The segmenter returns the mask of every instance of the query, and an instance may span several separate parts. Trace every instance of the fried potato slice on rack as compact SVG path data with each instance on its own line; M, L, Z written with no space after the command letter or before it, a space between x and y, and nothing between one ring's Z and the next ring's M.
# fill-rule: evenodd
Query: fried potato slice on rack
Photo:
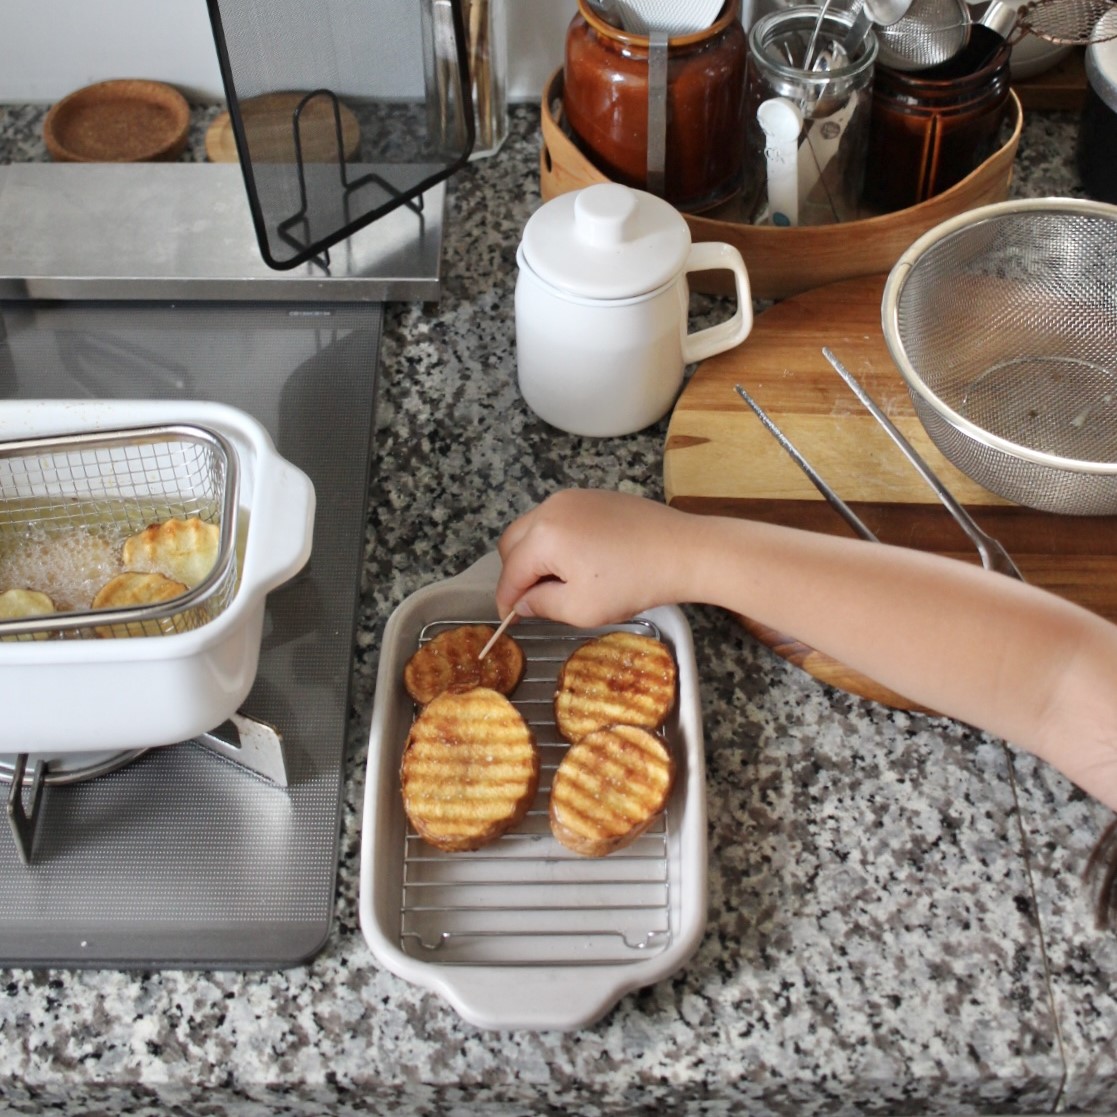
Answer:
M146 573L130 571L117 576L104 585L93 598L92 609L122 608L161 603L186 593L188 588L185 584L166 577L159 573ZM125 637L162 634L169 629L166 622L156 618L149 620L131 622L124 624L97 626L95 630L99 637Z
M677 685L677 667L672 652L663 642L652 637L621 630L609 633L582 644L567 658L560 672L554 702L555 721L559 731L566 740L574 742L593 730L617 724L631 725L655 731L663 724L674 705Z
M22 620L51 614L56 611L53 600L46 594L39 591L23 588L11 588L0 593L0 620ZM39 640L48 638L49 632L39 632L4 637L5 640Z
M219 526L204 521L196 516L185 519L172 518L162 522L150 525L124 542L122 550L123 565L127 570L148 573L160 573L191 588L201 583L214 568L218 555L220 532Z
M404 684L412 699L423 706L445 691L462 691L482 686L508 696L514 691L522 676L524 668L524 655L518 644L506 634L502 634L484 659L479 659L479 654L496 631L491 625L459 625L440 632L411 656L404 668Z
M529 810L539 785L540 759L533 732L507 697L487 687L464 691L448 691L429 702L413 722L401 760L400 777L405 812L417 833L430 844L445 851L472 851L491 843L519 823Z
M644 729L624 724L590 732L570 746L555 772L549 802L549 815L552 832L559 843L582 856L600 858L625 847L646 831L665 809L675 776L675 764L663 739Z

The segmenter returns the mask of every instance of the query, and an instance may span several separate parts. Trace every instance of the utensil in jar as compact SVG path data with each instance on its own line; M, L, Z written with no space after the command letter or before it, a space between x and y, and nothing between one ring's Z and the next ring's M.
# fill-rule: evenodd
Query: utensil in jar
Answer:
M1015 5L1004 0L993 0L976 26L991 32L987 58L1004 42L1014 46L1029 34L1051 43L1063 45L1088 46L1117 38L1117 20L1102 17L1117 10L1114 0L1041 0Z
M1029 34L1053 43L1085 46L1117 37L1117 20L1101 18L1117 7L1113 0L1031 0L1015 7L1004 0L993 0L980 20L981 25L991 28L1012 44Z
M803 58L802 67L805 71L816 68L816 62L820 62L815 55L819 36L830 4L830 0L822 0L816 21ZM828 60L825 65L819 65L818 68L828 68Z
M654 31L664 31L673 36L692 34L708 29L715 21L723 5L723 0L613 0L621 13L625 28L637 34L649 34Z
M592 11L608 23L619 28L633 30L630 28L626 28L623 14L615 0L586 0L587 4Z
M912 5L913 0L864 0L841 44L847 57L853 58L870 30L874 26L885 27L896 22L904 17Z
M799 141L803 123L802 113L793 102L783 97L765 99L757 108L757 120L766 138L764 151L766 166L769 209L773 225L794 226L799 224L799 177L798 173Z
M966 47L971 35L972 19L967 0L915 0L902 19L876 30L878 42L878 64L902 71L921 71L947 62L956 56Z
M828 347L823 347L822 354L897 446L940 500L977 549L983 565L986 569L1023 580L1023 576L1002 544L984 531L953 496L902 433L845 366L836 357Z

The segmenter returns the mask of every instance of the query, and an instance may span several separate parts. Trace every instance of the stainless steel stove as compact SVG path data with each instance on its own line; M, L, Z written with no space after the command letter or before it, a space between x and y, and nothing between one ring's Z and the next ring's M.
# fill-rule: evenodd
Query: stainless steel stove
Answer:
M402 206L334 249L331 260L276 273L261 263L238 167L197 164L68 166L26 164L0 168L0 395L10 398L214 399L244 409L267 426L281 454L308 473L317 490L317 512L312 557L305 573L270 595L258 679L242 712L276 727L282 737L286 787L196 741L132 754L51 758L29 863L7 831L0 831L0 965L116 967L269 967L303 962L322 948L330 928L334 902L352 648L363 550L383 301L437 298L444 198L442 185L427 191L421 210ZM128 702L128 679L107 700ZM74 710L74 733L81 734L81 710Z

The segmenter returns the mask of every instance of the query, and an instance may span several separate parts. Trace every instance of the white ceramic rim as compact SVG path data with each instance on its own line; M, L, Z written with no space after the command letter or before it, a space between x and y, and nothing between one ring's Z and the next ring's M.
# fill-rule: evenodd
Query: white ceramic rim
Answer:
M521 245L517 250L517 264L519 269L551 295L569 303L588 307L611 308L638 305L656 298L676 284L680 277L676 275L658 287L635 295L616 298L608 298L579 295L547 281L531 266Z
M241 481L240 508L249 510L249 539L255 556L263 545L257 539L270 533L271 526L252 515L263 482L281 474L302 478L310 490L311 508L315 499L309 478L279 454L264 426L250 414L226 404L203 401L70 400L0 401L0 434L10 425L16 428L11 438L38 437L39 432L55 433L54 427L45 427L42 415L54 420L60 413L74 416L64 433L166 423L188 423L220 432L230 443L239 460ZM248 621L269 592L304 566L311 549L313 527L310 523L292 548L300 551L279 579L265 576L258 563L250 563L247 543L237 591L219 616L194 629L156 636L109 640L68 640L13 641L0 647L0 668L16 666L173 661L204 654L227 639L232 631ZM251 472L252 486L245 484L245 472Z
M978 443L1047 468L1099 476L1117 475L1117 462L1093 462L1060 456L1031 448L994 434L969 420L947 405L927 386L908 358L899 339L898 307L906 282L917 261L929 248L960 230L1007 215L1026 212L1075 214L1117 222L1117 206L1099 202L1061 197L1051 197L994 203L967 211L943 222L924 233L905 251L890 271L885 284L882 301L882 329L889 352L908 388L951 425Z

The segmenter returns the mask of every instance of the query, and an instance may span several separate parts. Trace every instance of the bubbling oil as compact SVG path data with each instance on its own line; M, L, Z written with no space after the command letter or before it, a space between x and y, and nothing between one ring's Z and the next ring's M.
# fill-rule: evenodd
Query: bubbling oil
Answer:
M107 583L126 570L121 554L125 541L148 524L163 521L176 513L166 508L137 508L135 502L102 501L93 510L86 509L81 516L43 519L15 516L7 522L0 521L0 592L12 588L36 590L50 596L57 612L89 609L94 595Z
M115 539L108 528L81 525L59 529L57 525L31 523L22 529L20 540L6 538L0 548L0 591L11 588L36 590L49 596L58 612L88 609L95 594L104 584L124 571L120 550L128 532Z

